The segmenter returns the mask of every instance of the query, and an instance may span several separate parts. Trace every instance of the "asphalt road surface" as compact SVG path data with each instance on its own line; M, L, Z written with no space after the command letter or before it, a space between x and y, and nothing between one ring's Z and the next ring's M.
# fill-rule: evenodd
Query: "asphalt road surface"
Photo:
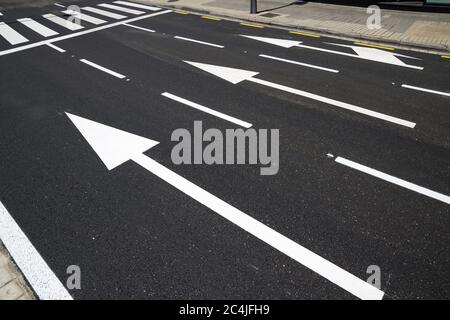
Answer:
M85 15L80 26L67 23L58 5L0 11L0 89L0 237L40 298L115 299L450 299L450 219L449 202L450 116L450 60L431 54L364 46L341 40L290 33L286 30L259 27L158 8L133 7L128 3L114 3L121 8L104 7L100 1L77 1ZM203 128L236 129L243 120L256 129L279 129L279 172L275 175L260 175L261 165L174 164L171 159L172 148L178 143L170 140L173 130L183 128L193 131L195 120L202 120ZM77 265L81 272L81 289L66 289L67 267ZM369 266L379 266L382 286L378 289L367 283ZM166 92L210 109L192 107L161 94Z

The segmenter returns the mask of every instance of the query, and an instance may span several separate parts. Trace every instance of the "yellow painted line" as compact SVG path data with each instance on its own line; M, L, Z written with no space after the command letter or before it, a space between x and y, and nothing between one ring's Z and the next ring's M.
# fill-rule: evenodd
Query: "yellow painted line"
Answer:
M174 11L174 13L187 15L188 13L189 15L189 12L183 11Z
M307 36L311 37L320 38L320 36L318 35L306 33L295 31L289 31L289 33L299 35Z
M204 19L216 21L221 21L222 19L216 17L206 16L201 16L202 19Z
M243 26L245 26L259 28L264 28L264 26L254 24L244 23L239 23Z
M394 51L395 49L390 47L386 47L384 46L371 44L358 42L354 42L353 44L357 45L370 47L382 49Z
M441 56L441 57L446 59L450 59L450 56Z

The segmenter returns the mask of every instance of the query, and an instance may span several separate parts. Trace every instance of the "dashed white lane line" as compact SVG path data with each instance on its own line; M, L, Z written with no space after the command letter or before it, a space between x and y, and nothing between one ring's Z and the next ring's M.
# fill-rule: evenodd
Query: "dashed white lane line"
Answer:
M111 70L101 66L88 60L84 59L80 59L79 61L84 63L92 67L109 74L120 79L122 79L126 78L126 76Z
M249 123L238 119L220 112L201 105L188 100L177 96L167 92L164 93L162 93L162 96L166 97L173 100L196 109L212 115L221 118L225 120L236 124L245 128L249 128L253 125Z
M114 19L118 20L123 19L128 17L126 16L100 9L91 7L83 7L82 10L87 11L100 15L108 17Z
M419 87L403 84L402 83L402 87L405 88L411 89L424 92L436 94L450 97L450 93L433 90Z
M86 14L71 10L64 10L66 11L61 11L66 14L71 15L76 18L86 21L95 25L99 25L107 22L107 21L94 17L90 16Z
M186 41L191 42L192 42L205 45L214 47L219 48L224 48L224 46L211 43L206 42L193 39L189 38L182 37L178 36L176 36L173 38Z
M136 15L144 14L145 12L133 9L127 8L122 7L114 5L102 3L102 4L97 5L99 6L123 12L131 14Z
M411 190L429 197L443 202L450 205L450 197L448 196L431 190L417 185L404 180L371 168L341 157L336 157L335 161L341 164L359 171L392 183L405 188Z
M28 42L29 40L16 31L4 22L0 22L0 35L12 45L20 44L21 43Z
M63 53L67 51L57 46L50 43L49 43L46 45L53 49L61 53Z
M303 66L307 67L321 70L336 73L340 72L337 70L309 64L291 60L281 58L263 54L258 55L263 58L265 58L288 63Z
M137 8L142 9L153 11L157 11L161 9L157 7L154 7L141 4L131 2L123 1L112 1L115 3L120 5L124 5L133 7Z
M54 5L60 7L65 8L65 6L58 3L54 3Z
M124 25L130 27L144 31L152 33L156 32L157 31L153 30L137 26L125 23L124 24Z
M55 23L56 24L68 29L72 31L83 29L84 27L78 24L72 22L68 20L61 17L57 16L53 14L44 14L43 17Z
M172 10L165 10L158 12L149 14L113 23L82 31L62 36L53 39L45 40L22 46L6 50L0 51L0 56L11 54L17 52L26 50L44 45L51 43L68 39L99 31L118 26L127 23L129 23L156 16L166 14L172 12Z
M71 296L26 236L1 202L0 203L0 238L3 243L16 264L22 272L30 285L41 300L72 300Z
M59 33L49 28L30 18L24 18L22 19L18 19L17 21L21 23L37 33L45 37L48 37L58 35Z

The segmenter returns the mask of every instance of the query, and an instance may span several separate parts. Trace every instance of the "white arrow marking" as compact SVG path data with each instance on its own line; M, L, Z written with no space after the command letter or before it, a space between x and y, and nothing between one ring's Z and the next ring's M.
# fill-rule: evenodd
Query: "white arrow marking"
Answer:
M128 160L133 161L184 193L236 225L315 272L361 299L382 299L384 293L380 290L298 244L239 210L143 154L148 149L155 146L158 142L132 134L67 113L68 116L109 170L113 169Z
M260 57L274 60L287 63L303 66L316 69L330 72L335 73L339 73L339 71L337 70L309 64L291 60L286 59L268 55L263 54L259 54Z
M348 45L330 43L328 44L339 46L351 48L356 54L352 54L338 51L320 48L301 44L302 42L297 41L253 36L241 35L241 36L255 40L287 48L297 47L319 51L367 60L378 62L410 68L414 69L423 70L423 67L405 64L404 62L397 58L397 56L409 58L414 59L418 59L416 58L382 50L374 48L370 48Z
M233 68L224 67L188 61L183 61L185 62L234 84L237 84L245 80L297 95L301 96L349 110L376 118L411 128L414 128L416 124L412 122L384 114L360 107L336 100L324 97L304 91L299 90L267 81L255 78L253 77L259 74L258 72L244 70Z

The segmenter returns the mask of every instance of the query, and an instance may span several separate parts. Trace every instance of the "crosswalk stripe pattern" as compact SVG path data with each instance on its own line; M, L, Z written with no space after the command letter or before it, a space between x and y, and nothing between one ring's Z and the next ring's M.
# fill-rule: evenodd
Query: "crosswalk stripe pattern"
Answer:
M100 9L91 7L83 7L82 10L88 11L93 13L101 15L115 19L117 19L117 20L126 18L126 16L115 13Z
M106 8L115 10L131 14L135 15L144 14L145 12L133 9L121 7L119 6L108 4L99 4L98 6L104 7Z
M59 34L59 33L49 28L34 20L30 18L22 18L24 19L20 19L16 20L18 21L32 30L41 35L45 37L49 37L54 36Z
M11 44L14 45L26 42L28 42L28 39L23 36L8 25L2 22L0 24L0 35Z
M159 8L145 5L131 2L121 1L114 1L114 3L121 5L129 6L141 9L149 10L153 11L157 11L160 10Z
M79 19L93 24L96 25L102 24L107 22L107 21L97 18L90 16L86 14L75 11L69 10L64 10L63 13L71 15Z
M44 14L43 17L59 25L72 31L83 29L83 26L79 25L61 17L57 16L53 14Z

